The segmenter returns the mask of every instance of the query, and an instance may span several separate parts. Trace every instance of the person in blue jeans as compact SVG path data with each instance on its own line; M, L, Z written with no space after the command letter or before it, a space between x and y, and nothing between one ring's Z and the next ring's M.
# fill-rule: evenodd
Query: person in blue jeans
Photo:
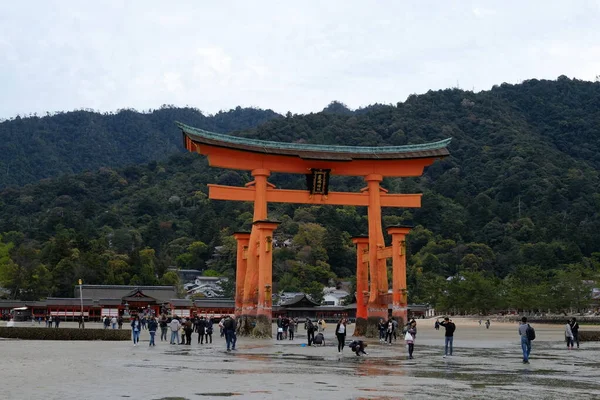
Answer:
M225 333L225 337L226 341L227 351L236 350L235 346L237 339L235 333L235 326L236 328L235 320L228 314L223 321L223 328Z
M529 364L529 358L531 350L531 342L527 335L527 330L529 326L527 322L527 317L522 317L518 330L520 336L523 355L523 364Z
M131 323L133 342L135 347L139 341L140 332L141 328L141 324L140 320L138 316L135 316Z
M453 350L453 337L456 327L454 323L448 318L450 317L445 317L443 321L438 324L445 328L445 347L444 358L448 356L452 356Z
M155 346L155 335L158 327L158 323L155 318L154 316L151 316L149 321L148 322L148 328L150 336L150 341L149 346Z

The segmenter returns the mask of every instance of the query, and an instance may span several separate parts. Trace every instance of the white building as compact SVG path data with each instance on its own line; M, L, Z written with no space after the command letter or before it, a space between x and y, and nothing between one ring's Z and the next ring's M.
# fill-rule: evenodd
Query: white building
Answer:
M349 296L349 292L339 289L334 288L336 287L327 287L323 289L324 300L322 304L325 305L338 306L342 306L343 300L345 297Z
M223 291L221 285L222 282L226 282L228 278L222 277L215 277L197 276L194 281L184 285L184 289L185 289L188 295L201 294L208 298L219 297L223 297Z

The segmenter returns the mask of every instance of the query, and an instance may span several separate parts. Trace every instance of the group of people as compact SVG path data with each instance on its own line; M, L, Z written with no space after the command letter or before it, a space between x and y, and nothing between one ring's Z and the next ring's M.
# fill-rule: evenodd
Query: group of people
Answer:
M104 329L109 329L109 327L112 327L112 329L122 329L123 324L124 320L122 316L116 317L118 316L111 316L113 317L105 316L102 319ZM142 326L144 330L146 327L146 317L143 317L143 321ZM80 318L79 322L81 328L81 326L83 322L83 318Z
M567 344L567 348L571 350L574 348L575 342L579 349L579 337L578 333L579 329L579 325L577 322L575 317L574 317L568 321L565 327L565 339Z
M288 339L290 340L294 340L294 334L297 328L298 322L298 318L290 318L286 316L285 317L279 316L277 319L277 337L276 335L277 340L284 340Z
M139 342L139 337L142 330L147 328L150 335L150 339L149 346L155 346L155 336L159 327L161 332L160 341L167 341L167 332L171 331L170 344L175 345L191 345L192 335L194 332L198 334L198 344L207 344L212 343L213 325L213 319L202 316L195 316L192 318L180 318L178 315L172 318L162 315L158 320L152 315L148 317L144 324L142 319L137 315L132 318L131 325L133 342L135 347ZM235 345L237 340L235 330L235 321L231 316L227 315L220 318L219 326L227 344L227 351L235 350Z
M390 316L387 321L380 317L377 327L379 332L379 340L382 344L387 342L390 346L392 342L392 337L396 342L397 336L398 322Z

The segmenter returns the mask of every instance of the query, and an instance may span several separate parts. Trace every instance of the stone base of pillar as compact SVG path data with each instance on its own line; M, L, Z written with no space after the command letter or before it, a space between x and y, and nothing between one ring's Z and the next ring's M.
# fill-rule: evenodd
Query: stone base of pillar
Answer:
M366 328L364 336L368 338L379 338L379 333L378 324L381 318L377 317L368 317L367 320L366 324Z
M252 337L259 338L272 338L272 320L268 316L262 315L258 315L256 318L256 324L252 332Z
M389 316L388 311L388 304L376 304L372 303L368 305L368 310L367 327L365 337L374 337L379 338L379 331L377 326L381 318L385 321L387 321Z
M367 327L367 319L365 318L356 318L355 328L354 332L352 336L364 336L366 335Z
M243 314L237 324L237 334L241 336L251 336L254 328L256 324L256 316L254 315Z

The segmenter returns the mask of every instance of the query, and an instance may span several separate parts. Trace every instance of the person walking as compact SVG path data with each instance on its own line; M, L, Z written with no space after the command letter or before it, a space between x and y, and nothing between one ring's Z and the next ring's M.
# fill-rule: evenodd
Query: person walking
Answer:
M439 330L440 324L438 320L437 319L434 325L435 330Z
M490 320L488 318L485 323L486 329L490 329L489 328L491 324Z
M183 326L183 328L185 336L185 345L191 345L191 339L193 331L193 324L190 318L186 318L186 320Z
M296 322L294 319L290 319L289 325L288 328L288 336L289 340L294 340L294 334Z
M213 326L212 318L206 318L205 321L205 341L208 345L210 339L210 344L212 344L212 340ZM235 331L234 329L234 333L235 335Z
M173 318L169 325L169 327L171 331L171 337L170 344L178 344L179 342L179 329L181 325L178 319L177 318Z
M385 339L388 343L388 345L392 345L392 340L394 333L394 327L393 320L390 316L386 324Z
M196 325L196 331L198 334L198 344L204 344L204 340L206 333L206 322L203 316L202 316L197 320Z
M445 329L445 333L444 358L453 355L453 338L456 327L454 323L448 317L444 317L444 321L440 322L440 326L443 326Z
M568 350L572 350L574 345L574 336L572 331L571 322L572 321L568 321L565 326L565 340L567 344L567 348Z
M132 321L131 324L132 331L132 335L134 346L135 347L139 341L139 339L141 328L141 323L139 318L140 317L136 315Z
M277 324L277 331L276 340L283 340L283 320L281 316L278 316L276 324Z
M342 352L344 348L345 344L346 332L346 325L347 323L345 318L341 318L338 323L336 327L335 333L338 341L338 352Z
M579 326L577 322L575 317L574 316L571 320L570 324L572 333L573 335L573 339L574 343L576 343L578 350L579 348L579 338L578 334Z
M529 364L529 358L531 350L531 340L528 334L528 330L530 329L530 325L527 322L527 317L522 317L520 325L519 324L518 332L520 336L523 355L523 364Z
M154 316L151 316L149 321L148 322L148 328L150 336L150 341L149 346L155 346L155 336L158 326L158 324Z
M167 340L167 336L168 324L167 319L165 315L162 315L160 320L159 322L159 326L161 331L161 335L160 340L163 341L163 340L166 341Z
M416 323L417 322L413 321L408 328L408 329L405 335L405 340L407 344L408 347L409 359L413 359L414 344L416 337L417 330L416 329Z
M235 320L228 314L223 322L223 329L225 333L226 344L228 352L232 350L236 350L235 345L236 345L235 330L236 325L235 324Z
M119 330L121 330L124 322L124 318L121 316L120 315L117 319L118 327Z
M305 326L307 333L308 346L312 346L314 339L314 334L316 329L317 329L310 319L311 318L306 318Z
M385 339L386 325L386 324L383 318L380 318L379 322L378 322L377 326L379 333L379 339L380 343L383 343Z
M111 322L112 328L113 330L117 329L117 318L118 317L114 316L111 318Z

